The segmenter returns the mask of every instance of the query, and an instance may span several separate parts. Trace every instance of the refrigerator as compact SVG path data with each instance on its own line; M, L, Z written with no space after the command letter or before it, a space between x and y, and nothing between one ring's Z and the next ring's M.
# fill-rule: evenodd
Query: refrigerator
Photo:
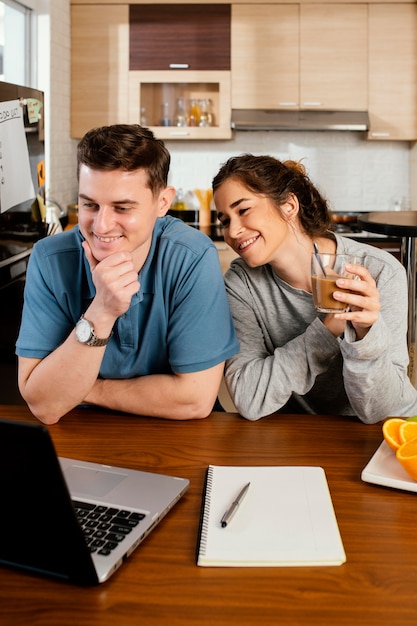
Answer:
M0 290L2 306L0 308L0 362L14 359L14 349L20 322L26 269L34 242L47 235L47 225L45 221L45 164L44 131L45 112L44 107L44 93L38 90L0 81Z

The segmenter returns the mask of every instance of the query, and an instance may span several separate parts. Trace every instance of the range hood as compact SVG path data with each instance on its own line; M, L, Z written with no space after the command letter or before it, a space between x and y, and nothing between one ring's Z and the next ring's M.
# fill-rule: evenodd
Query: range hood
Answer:
M235 109L232 113L232 129L253 131L270 130L315 131L367 131L369 127L369 116L367 111L335 111L313 110L257 110Z

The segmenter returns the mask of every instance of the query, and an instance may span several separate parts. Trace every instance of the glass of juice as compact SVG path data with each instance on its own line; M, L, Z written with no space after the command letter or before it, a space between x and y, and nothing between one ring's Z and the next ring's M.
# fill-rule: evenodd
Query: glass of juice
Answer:
M359 263L357 258L351 255L341 254L312 253L312 290L314 303L318 311L326 313L334 313L348 311L348 305L333 298L334 291L352 293L348 290L337 287L336 280L340 278L346 278L355 279L355 275L347 272L345 268L348 263Z

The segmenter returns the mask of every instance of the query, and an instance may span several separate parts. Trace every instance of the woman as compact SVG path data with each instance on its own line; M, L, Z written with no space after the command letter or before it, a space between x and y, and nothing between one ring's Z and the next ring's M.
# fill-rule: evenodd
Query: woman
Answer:
M247 419L254 420L279 411L290 413L318 413L356 415L365 423L373 423L391 416L406 416L417 414L417 393L407 375L408 355L406 339L407 327L407 290L405 270L393 256L376 248L336 235L329 230L330 216L326 201L309 179L302 164L291 161L281 162L272 157L248 154L228 159L213 180L214 200L226 241L240 257L233 262L225 277L229 301L240 344L240 352L227 361L225 376L229 391L239 413ZM313 302L311 282L311 256L315 242L320 252L353 254L360 259L360 264L348 266L356 280L339 279L336 286L349 289L351 293L336 291L332 297L349 305L348 311L334 314L317 313Z

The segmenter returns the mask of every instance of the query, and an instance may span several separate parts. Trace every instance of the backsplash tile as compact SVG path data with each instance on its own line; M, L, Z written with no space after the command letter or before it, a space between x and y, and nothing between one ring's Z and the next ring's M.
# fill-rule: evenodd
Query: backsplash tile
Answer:
M302 160L310 177L327 199L332 210L339 211L362 211L389 210L393 208L394 200L409 196L409 142L373 142L365 140L362 133L348 132L294 132L266 131L246 132L236 132L233 141L213 142L166 142L172 156L170 181L174 186L189 189L210 187L213 176L217 173L219 166L231 156L249 152L256 154L269 154L280 159Z

